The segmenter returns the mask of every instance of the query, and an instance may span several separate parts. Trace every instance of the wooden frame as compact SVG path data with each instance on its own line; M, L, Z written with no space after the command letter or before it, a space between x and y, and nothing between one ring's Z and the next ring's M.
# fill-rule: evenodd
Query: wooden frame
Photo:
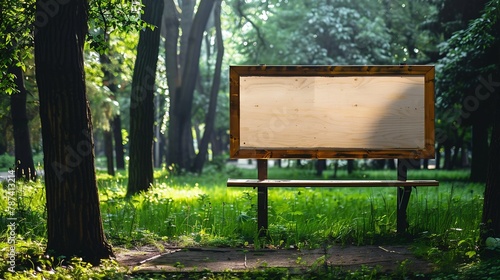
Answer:
M237 158L363 158L406 158L411 159L434 158L434 67L417 65L386 66L230 66L230 158ZM339 92L344 91L348 92L346 102L333 109L351 113L351 119L357 119L358 112L369 112L350 128L351 121L347 120L340 128L338 120L320 123L326 130L320 131L311 125L313 117L305 113L295 115L293 105L299 105L313 112L326 101L339 99ZM268 133L273 127L272 118L276 112L270 112L279 104L290 101L290 96L298 99L297 104L290 103L286 105L288 109L281 112L280 118L287 118L285 129L270 131L279 138L286 139L305 137L292 142L287 140L277 144L276 138L268 141L254 141L253 136L258 132ZM273 89L273 100L266 100L266 92L260 90L274 84L277 80L281 84ZM300 98L311 92L311 88L324 95L317 101L310 97ZM351 130L356 130L356 124L360 124L359 134L346 139L342 135L348 135ZM320 136L324 134L324 138L317 143L310 138L311 132ZM382 129L369 125L373 120L385 123ZM397 111L383 115L380 120L372 116L378 112ZM308 84L295 92L298 87L290 84L295 82ZM374 134L377 139L373 142L367 142ZM320 113L329 114L326 106ZM362 92L367 92L367 94L351 99ZM254 119L261 118L260 122L252 123ZM254 98L254 103L247 102L249 98ZM282 131L291 131L290 137ZM339 134L326 134L329 130ZM252 117L252 122L248 122L248 116ZM379 131L383 131L384 135L378 135ZM293 133L293 127L298 127ZM337 105L332 102L329 106ZM335 114L331 113L330 118Z

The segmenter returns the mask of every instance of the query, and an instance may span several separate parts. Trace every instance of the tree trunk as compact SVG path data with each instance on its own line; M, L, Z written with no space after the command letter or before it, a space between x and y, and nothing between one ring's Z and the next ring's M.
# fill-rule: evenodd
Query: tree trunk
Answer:
M327 167L326 160L324 159L317 159L315 163L316 172L316 176L320 176L320 178L323 174L323 172Z
M353 173L355 168L354 167L354 162L355 164L354 160L350 159L348 160L347 161L347 172L348 174L352 174Z
M155 118L156 120L155 122L156 124L154 128L155 133L154 154L154 164L155 168L160 168L164 162L163 160L165 155L166 143L166 139L165 135L162 131L162 127L164 126L164 116L166 112L166 102L164 94L158 94L155 100L156 112L157 114Z
M334 171L332 177L333 178L337 178L337 173L339 164L339 160L335 160L334 167Z
M473 124L472 135L472 150L471 169L470 180L477 182L485 182L487 173L488 159L489 150L488 147L488 126L486 121L482 118L478 118ZM478 112L476 113L478 114L485 115Z
M441 154L440 149L441 151L441 146L442 145L438 144L436 149L435 164L435 169L439 170L441 168L440 166L441 158Z
M180 65L180 70L184 69L187 62L190 58L187 57L187 53L189 44L191 28L192 28L194 15L194 11L197 0L183 0L179 2L181 7L180 22L180 27L182 31L180 39L179 66ZM183 75L182 71L178 74ZM181 75L180 80L184 79Z
M228 138L226 134L226 130L224 129L221 133L221 129L215 129L213 132L211 139L211 145L212 153L213 157L221 156L225 150L224 146L225 144L223 140L223 139Z
M148 189L153 182L153 138L155 77L158 58L160 35L160 26L163 9L163 1L149 0L143 0L144 8L143 20L155 26L155 30L147 29L141 31L137 51L137 55L133 73L132 88L130 111L130 123L129 178L127 192L127 197Z
M7 152L7 148L5 144L6 140L5 141L5 136L1 135L3 136L0 136L0 155L2 155L6 153Z
M395 160L393 159L388 159L387 162L387 166L389 170L395 170L396 168Z
M181 83L179 72L179 63L177 51L178 51L179 29L180 24L178 16L176 12L176 6L173 0L165 0L164 22L163 26L165 27L164 33L165 39L165 60L167 76L167 82L170 102L169 111L169 122L167 134L168 135L167 156L167 162L169 165L174 164L179 162L182 155L180 149L179 151L181 137L177 133L180 131L179 126L180 125L179 120L176 114L176 107L172 104L177 104L178 95L181 93L179 88Z
M171 151L169 164L177 165L181 169L188 170L191 166L194 153L193 142L193 137L191 131L191 115L195 85L198 76L201 45L206 25L215 0L202 0L199 6L190 29L186 54L186 60L184 69L181 69L182 73L182 78L180 86L175 90L175 103L170 102L171 110L169 132L169 151Z
M121 131L121 118L119 114L118 114L113 118L111 127L113 131L114 144L115 152L116 166L117 170L124 170L125 168L124 151L123 143L123 139Z
M443 148L444 148L444 164L443 169L447 170L451 170L453 168L452 163L451 148L452 148L449 144L445 144Z
M26 107L27 92L24 83L24 76L21 67L11 67L8 71L16 76L15 80L16 86L19 92L10 96L11 108L11 114L13 126L15 153L15 177L18 179L23 178L27 180L34 180L36 176L36 172L34 165L32 152Z
M115 176L114 166L113 149L113 140L112 131L103 131L104 143L104 150L106 158L107 166L107 173L112 176Z
M222 62L224 53L224 49L220 18L221 8L221 2L220 0L215 4L214 14L216 33L217 56L210 96L209 106L205 121L205 129L201 140L198 145L199 151L194 161L192 171L194 172L201 173L207 157L208 145L210 141L210 136L213 134L215 123L217 100L220 85Z
M119 115L118 113L112 120L109 120L110 131L103 131L104 141L104 145L105 153L107 161L107 170L108 174L113 176L115 175L114 168L113 143L113 137L116 138L119 136L119 139L115 139L115 145L116 157L121 156L121 159L117 158L117 166L119 161L121 165L117 169L124 169L123 153L123 149L121 131L121 124L118 130L118 136L115 130L115 120L117 116L120 122ZM113 72L109 68L111 65L111 61L108 54L103 53L99 55L101 66L102 71L104 75L103 81L103 85L108 87L111 92L115 95L118 89L116 82L116 78ZM109 46L109 34L105 34L105 43ZM121 153L119 152L121 147Z
M483 228L481 232L481 236L483 241L488 237L499 237L500 231L500 205L497 200L500 196L500 122L500 112L497 110L495 114L495 119L490 143L491 143L489 154L490 154L489 159L484 200L482 220ZM500 102L497 101L497 109L500 105Z
M104 236L100 212L94 160L94 147L90 109L86 95L85 76L83 62L83 48L87 31L88 2L83 0L74 0L58 6L59 11L39 25L35 33L35 50L36 76L39 92L44 161L47 208L47 253L53 256L80 257L94 264L98 264L100 260L114 255ZM37 0L37 14L45 14L46 1Z
M373 161L373 165L374 169L378 170L382 170L385 169L386 161L385 159L377 159Z

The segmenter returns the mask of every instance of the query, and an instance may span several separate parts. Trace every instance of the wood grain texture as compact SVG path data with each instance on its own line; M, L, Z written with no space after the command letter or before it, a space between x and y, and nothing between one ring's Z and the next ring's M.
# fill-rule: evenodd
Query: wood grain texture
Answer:
M439 182L435 180L409 180L405 181L395 180L274 180L268 179L264 180L250 179L228 179L227 184L228 187L402 187L406 186L417 187L425 187L438 186Z
M262 149L271 148L300 149L306 148L383 149L397 148L408 149L420 149L424 147L424 89L423 77L243 77L240 81L240 147Z
M392 158L434 158L434 82L433 67L429 66L283 66L231 66L230 77L230 129L231 157L236 158Z

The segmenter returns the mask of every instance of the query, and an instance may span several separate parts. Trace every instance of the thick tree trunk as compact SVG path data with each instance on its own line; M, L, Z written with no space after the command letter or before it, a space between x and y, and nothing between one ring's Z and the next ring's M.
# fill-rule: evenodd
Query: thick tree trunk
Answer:
M112 250L105 238L100 213L94 161L94 148L90 109L86 95L85 76L83 62L83 48L87 31L88 2L84 0L74 0L58 6L58 12L38 25L35 35L35 48L36 76L40 99L40 113L42 128L47 208L47 253L53 256L79 256L94 264L99 263L100 259L108 258L113 255ZM45 14L46 5L45 1L37 0L37 14Z
M472 150L471 169L470 180L477 182L485 182L487 173L487 168L489 155L488 140L488 125L485 119L479 118L473 123L472 136Z
M0 136L0 155L2 155L6 153L7 152L7 148L5 144L6 141L4 136Z
M490 153L484 198L482 221L483 227L481 234L483 241L488 237L500 237L500 205L497 200L500 196L500 122L500 112L497 110L495 114L495 120L493 125L493 129L491 137L491 144L489 154ZM500 106L500 102L497 101L497 108Z
M181 9L180 20L180 27L182 31L180 39L180 47L179 58L180 70L184 69L187 61L191 58L187 57L188 45L189 47L190 34L193 23L194 13L195 7L197 0L182 0L179 5ZM182 71L178 74L183 75ZM180 80L184 79L181 75Z
M221 2L220 0L215 4L214 14L216 33L217 56L212 85L208 110L205 121L205 129L201 140L198 145L199 151L194 161L192 171L194 172L201 173L207 157L208 145L210 141L210 138L214 131L217 101L220 84L223 55L224 53L223 39L222 34L220 17L221 9Z
M19 92L10 96L11 105L11 114L13 126L15 151L15 177L19 179L22 178L29 180L34 180L36 177L36 172L34 165L30 137L26 107L27 92L24 84L23 73L21 67L12 67L8 70L17 77L15 79L16 86Z
M130 123L129 178L127 192L127 197L148 189L153 182L153 156L152 152L153 144L154 108L155 77L159 50L161 17L163 10L163 1L149 0L143 0L144 8L143 20L157 27L153 30L147 29L141 31L137 50L137 54L132 83L132 89L130 111Z
M172 105L177 103L178 96L180 93L180 86L181 82L179 74L179 63L177 51L178 51L179 29L180 24L178 16L176 12L176 6L173 0L165 0L165 8L163 21L165 41L165 60L167 76L167 83L169 90L169 97L170 101L169 112L169 122L167 134L168 135L167 154L167 162L169 165L174 164L179 162L182 155L180 149L179 151L181 137L177 134L179 130L179 119L176 114L176 106Z
M195 16L190 30L188 39L189 43L186 54L187 59L183 70L182 68L182 76L181 91L178 96L176 104L171 105L176 106L175 111L179 121L179 130L176 134L181 136L180 147L178 147L182 154L178 159L181 162L173 162L183 169L188 170L191 166L192 158L194 152L191 129L191 118L194 92L199 70L199 61L203 34L215 0L202 0L199 5L197 12Z
M500 235L500 205L497 200L500 196L500 111L497 109L500 108L500 98L497 92L493 98L496 109L494 115L493 127L491 137L489 152L488 172L487 174L483 208L481 238L484 243L487 237L494 237L498 238ZM496 55L497 69L495 75L498 77L500 71L499 67L500 61L500 47L498 41L495 48L497 51ZM496 23L497 31L500 27L500 23L498 20Z

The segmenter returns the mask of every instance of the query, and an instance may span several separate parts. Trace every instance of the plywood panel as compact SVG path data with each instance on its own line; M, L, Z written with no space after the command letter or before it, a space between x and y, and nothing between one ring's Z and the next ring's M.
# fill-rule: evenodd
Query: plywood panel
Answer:
M300 149L316 148L365 149L421 149L425 147L424 120L424 76L349 77L277 77L240 77L240 146L244 148L265 149L271 148Z
M414 65L362 66L230 66L230 157L235 158L428 158L434 158L434 67Z

